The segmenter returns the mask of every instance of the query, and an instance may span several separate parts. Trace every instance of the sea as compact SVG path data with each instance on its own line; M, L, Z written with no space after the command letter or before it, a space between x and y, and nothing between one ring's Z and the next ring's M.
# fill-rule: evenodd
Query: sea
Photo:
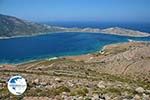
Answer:
M98 51L102 49L105 45L117 43L128 42L129 40L140 41L150 41L150 37L136 37L122 36L112 35L100 33L93 33L67 32L62 32L58 33L51 33L43 35L34 36L30 37L21 37L6 39L0 39L0 63L3 64L16 64L25 62L29 61L46 59L66 56L79 55L97 52ZM150 24L144 23L108 23L88 22L47 22L46 24L57 26L68 27L78 27L82 28L89 27L96 28L100 28L119 27L137 30L150 33Z

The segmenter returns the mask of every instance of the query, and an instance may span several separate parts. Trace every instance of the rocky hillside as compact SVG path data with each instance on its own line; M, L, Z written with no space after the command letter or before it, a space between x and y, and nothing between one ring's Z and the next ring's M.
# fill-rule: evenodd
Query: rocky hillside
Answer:
M109 34L119 35L126 36L132 36L141 37L150 36L150 34L143 32L132 30L123 28L115 27L111 27L113 28L109 28L101 30L101 32Z
M48 26L46 25L42 25L40 24L27 21L14 17L0 14L0 37L7 37L18 36L29 35L33 35L46 32L49 32L62 31L62 29L57 27Z
M100 62L101 64L101 66L99 66L99 69L103 70L103 72L110 73L116 75L116 74L123 75L129 75L135 77L140 77L142 79L149 80L150 82L150 44L148 43L135 42L131 42L129 43L117 44L106 46L103 50L101 55L101 53L97 54L97 57L93 57L93 58L87 61L88 62L92 62L92 63L96 62ZM104 55L106 57L101 57Z
M117 27L114 27L110 28L103 29L95 28L66 28L65 31L70 32L84 32L97 33L101 33L110 34L124 36L139 37L145 37L150 36L150 34L145 32L142 32L134 30L128 29Z

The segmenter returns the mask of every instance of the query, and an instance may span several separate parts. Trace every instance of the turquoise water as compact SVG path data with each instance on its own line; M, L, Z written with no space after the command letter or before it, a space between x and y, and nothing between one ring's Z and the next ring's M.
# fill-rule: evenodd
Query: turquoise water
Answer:
M130 39L138 41L150 41L150 37L137 38L133 37L129 37L112 35L96 33L83 33L70 32L66 33L56 33L45 35L36 36L30 37L21 37L17 38L7 39L0 40L0 63L20 63L26 61L37 59L43 59L51 57L55 57L71 55L77 55L90 53L95 52L99 50L104 46L108 44L124 42L127 42L129 38Z

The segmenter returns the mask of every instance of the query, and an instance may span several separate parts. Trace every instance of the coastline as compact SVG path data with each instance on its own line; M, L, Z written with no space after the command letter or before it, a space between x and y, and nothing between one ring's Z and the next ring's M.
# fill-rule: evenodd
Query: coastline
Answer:
M121 46L125 44L127 44L134 43L132 44L136 43L134 44L139 43L146 43L144 44L149 43L150 43L150 41L131 41L133 42L129 41L128 42L114 43L103 46L102 48L95 52L90 53L86 54L71 56L65 56L61 58L69 59L77 61L80 61L88 59L92 59L93 57L94 56L98 54L103 55L101 56L105 55L105 51L109 51L106 49L117 46Z
M8 37L0 37L0 40L10 39L17 38L30 37L38 36L51 34L56 33L60 33L58 32L48 32L46 33L41 33L29 35L21 35Z
M111 29L113 28L101 29L97 29L93 28L86 30L88 28L82 28L84 29L78 28L76 29L78 30L72 30L75 28L64 28L67 29L63 31L51 32L46 32L34 34L28 35L20 35L8 37L0 37L0 40L7 39L19 38L24 37L31 37L45 35L57 33L67 33L71 32L82 33L91 33L92 34L97 33L109 35L125 36L134 37L150 37L150 33L143 32L132 30L133 31L136 33L137 32L143 33L141 34L130 34L128 33L124 34L112 32L102 31L104 30ZM115 26L114 29L116 28Z
M126 35L128 34L122 34L112 33L100 32L103 30L99 30L96 32L97 31L90 31L89 29L82 31L84 30L79 28L78 30L67 30L70 29L74 29L72 28L66 28L66 29L65 31L53 32L48 32L35 34L29 35L25 35L21 36L23 35L18 36L8 37L0 37L0 40L10 39L17 38L31 37L40 36L53 34L58 33L65 33L76 32L77 34L80 33L84 33L97 34L95 33L110 35L121 36L130 37L142 37L140 38L145 37L150 37L150 34L149 33L145 33L146 34L145 35L135 35L133 36L133 34L129 35L131 34ZM79 56L83 57L85 55L89 55L94 54L94 53L103 51L107 46L112 45L118 45L123 43L127 43L125 42L120 42L118 43L113 43L105 45L100 49L96 51L85 54L70 55L69 57L69 55L59 56L58 59L61 58L65 58L72 57L70 58L74 57ZM32 60L32 58L28 60L24 60L17 63L7 63L7 61L3 63L0 63L0 65L5 64L11 64L15 65L22 64L30 62L45 60L53 58L54 57L45 57L41 58L36 58L38 59L34 58ZM148 41L136 41L129 39L128 42L150 42ZM143 34L144 34L144 32L142 32ZM85 27L84 29L86 29ZM94 30L94 28L92 29ZM139 32L138 30L137 32ZM147 35L149 36L146 36Z
M6 37L0 37L0 40L12 39L17 38L30 37L40 36L45 35L53 34L58 33L67 33L71 32L82 33L92 33L90 34L98 33L102 34L111 35L123 36L136 37L150 37L150 35L146 36L141 36L143 35L139 36L128 35L118 34L114 34L106 33L102 32L104 33L98 32L82 32L78 31L80 32L76 31L66 31L68 32L63 31L61 32L51 32L38 34L30 35L22 35L18 36Z
M31 88L29 87L31 89L28 89L27 93L32 94L33 92L33 88L37 91L39 91L39 86L45 87L42 90L42 96L46 96L43 94L47 93L47 91L43 91L46 89L47 90L51 89L49 93L48 91L48 96L52 89L54 90L55 88L51 88L51 83L53 87L54 86L58 87L63 86L68 88L68 86L71 91L74 91L70 89L77 89L75 88L79 86L82 87L89 89L89 87L92 92L95 92L94 89L98 88L102 88L103 90L107 90L110 95L108 88L109 90L109 88L116 91L117 90L116 94L118 95L118 90L121 91L119 94L122 92L122 86L125 91L128 86L131 89L128 91L134 91L128 93L135 93L135 91L138 87L142 87L145 90L150 89L149 81L146 81L150 79L149 71L150 71L149 67L150 63L150 44L146 45L144 40L143 44L144 42L143 46L140 40L136 42L132 42L117 43L105 45L102 49L106 49L108 46L119 45L124 48L120 48L123 50L126 48L128 48L127 51L119 51L114 48L106 50L111 50L103 53L92 53L83 55L75 56L68 56L58 59L50 60L42 59L44 60L33 61L21 63L17 65L9 65L11 64L4 65L0 65L1 76L3 80L2 79L3 84L7 84L5 82L10 76L15 75L20 75L24 76L28 83L30 84ZM35 91L32 98L35 97L35 93L40 93ZM31 100L31 97L27 98ZM132 62L135 61L135 63ZM109 54L106 53L111 53ZM127 65L132 65L130 66ZM102 82L103 84L101 85ZM38 94L37 97L39 96Z
M60 59L69 59L73 60L80 61L88 59L92 59L92 58L95 54L99 54L98 53L103 55L104 52L106 48L110 47L117 46L129 43L150 43L150 41L133 41L131 42L130 41L126 42L116 43L108 44L104 46L100 49L94 52L89 53L85 54L70 55L59 56L57 57L52 57L38 58L37 59L35 58L36 59L26 60L16 63L0 63L0 66L5 65L11 65L16 66L29 63L32 63L44 61L48 61Z

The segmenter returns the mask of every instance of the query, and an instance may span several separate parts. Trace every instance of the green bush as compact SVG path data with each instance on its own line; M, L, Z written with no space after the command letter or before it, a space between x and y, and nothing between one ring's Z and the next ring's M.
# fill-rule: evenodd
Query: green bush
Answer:
M74 89L76 90L71 91L70 95L73 96L77 96L75 95L82 96L87 96L85 95L89 92L87 88L83 87L79 88Z

